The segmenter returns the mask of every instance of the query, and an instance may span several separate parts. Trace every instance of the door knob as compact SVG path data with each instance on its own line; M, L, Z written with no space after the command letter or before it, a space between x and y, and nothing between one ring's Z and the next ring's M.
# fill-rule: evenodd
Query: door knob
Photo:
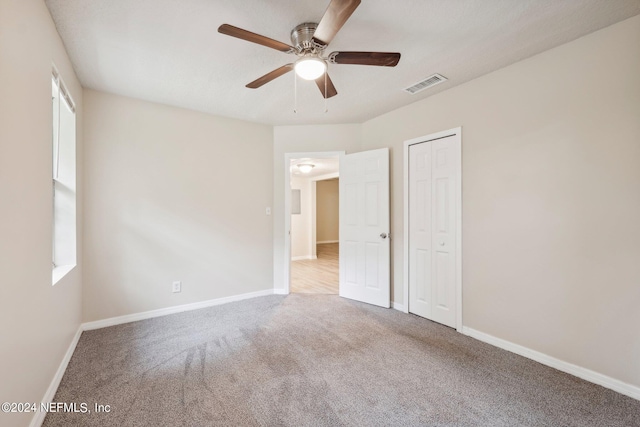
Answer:
M383 239L387 238L387 234L383 232L383 233L380 234L380 237Z

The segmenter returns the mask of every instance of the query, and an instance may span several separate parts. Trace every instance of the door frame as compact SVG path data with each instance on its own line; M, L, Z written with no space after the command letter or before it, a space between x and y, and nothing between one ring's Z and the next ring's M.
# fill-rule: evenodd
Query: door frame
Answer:
M291 266L291 241L290 237L291 221L291 176L290 163L292 159L311 158L333 158L337 157L341 163L346 151L329 151L327 152L300 152L284 153L284 206L284 247L284 280L283 293L288 295L290 292ZM325 179L330 175L324 175L319 179Z
M462 139L462 128L459 127L447 130L430 134L404 141L404 148L403 152L404 156L403 175L404 182L403 195L403 218L404 224L403 236L404 240L403 245L403 281L404 293L403 297L405 303L402 311L409 314L409 147L413 145L453 136L455 145L461 157ZM456 227L457 231L456 236L456 331L462 332L463 323L462 312L462 200L462 160L460 166L457 170L456 179L457 183L456 214Z

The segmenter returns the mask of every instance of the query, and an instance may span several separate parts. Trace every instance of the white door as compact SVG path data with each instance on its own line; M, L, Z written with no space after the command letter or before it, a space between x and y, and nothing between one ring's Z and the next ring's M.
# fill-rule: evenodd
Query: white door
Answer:
M387 148L345 155L340 161L339 216L340 225L339 236L339 268L340 272L339 295L348 298L388 308L390 307L390 247L389 224L389 150Z
M458 178L460 163L460 153L457 136L453 135L431 141L414 144L409 146L409 276L409 311L448 326L456 327L457 311L457 261L458 253L457 224Z

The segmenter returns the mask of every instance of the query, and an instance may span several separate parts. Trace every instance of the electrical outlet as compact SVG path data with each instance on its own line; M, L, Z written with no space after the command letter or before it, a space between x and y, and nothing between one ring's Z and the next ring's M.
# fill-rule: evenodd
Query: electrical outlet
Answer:
M172 285L172 292L175 293L181 292L181 282L179 281L174 281Z

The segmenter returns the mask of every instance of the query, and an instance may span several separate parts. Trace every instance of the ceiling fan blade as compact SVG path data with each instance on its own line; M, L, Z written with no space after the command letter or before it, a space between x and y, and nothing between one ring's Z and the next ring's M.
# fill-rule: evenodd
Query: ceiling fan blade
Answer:
M254 89L258 88L271 81L283 75L292 70L293 70L294 64L290 63L292 64L287 64L272 71L257 79L246 85L246 87Z
M324 98L330 98L337 95L337 91L330 78L326 71L322 76L315 80L316 83L322 94ZM326 87L325 84L325 75L326 77Z
M258 44L281 51L281 52L290 53L294 51L293 47L287 44L237 27L227 24L223 24L218 28L218 32L223 34L241 39Z
M330 61L337 64L351 64L362 65L385 66L393 67L397 65L402 54L399 53L375 52L332 52L328 57Z
M313 36L313 40L317 43L325 45L329 44L337 33L359 5L362 0L332 0L329 5L317 27Z

